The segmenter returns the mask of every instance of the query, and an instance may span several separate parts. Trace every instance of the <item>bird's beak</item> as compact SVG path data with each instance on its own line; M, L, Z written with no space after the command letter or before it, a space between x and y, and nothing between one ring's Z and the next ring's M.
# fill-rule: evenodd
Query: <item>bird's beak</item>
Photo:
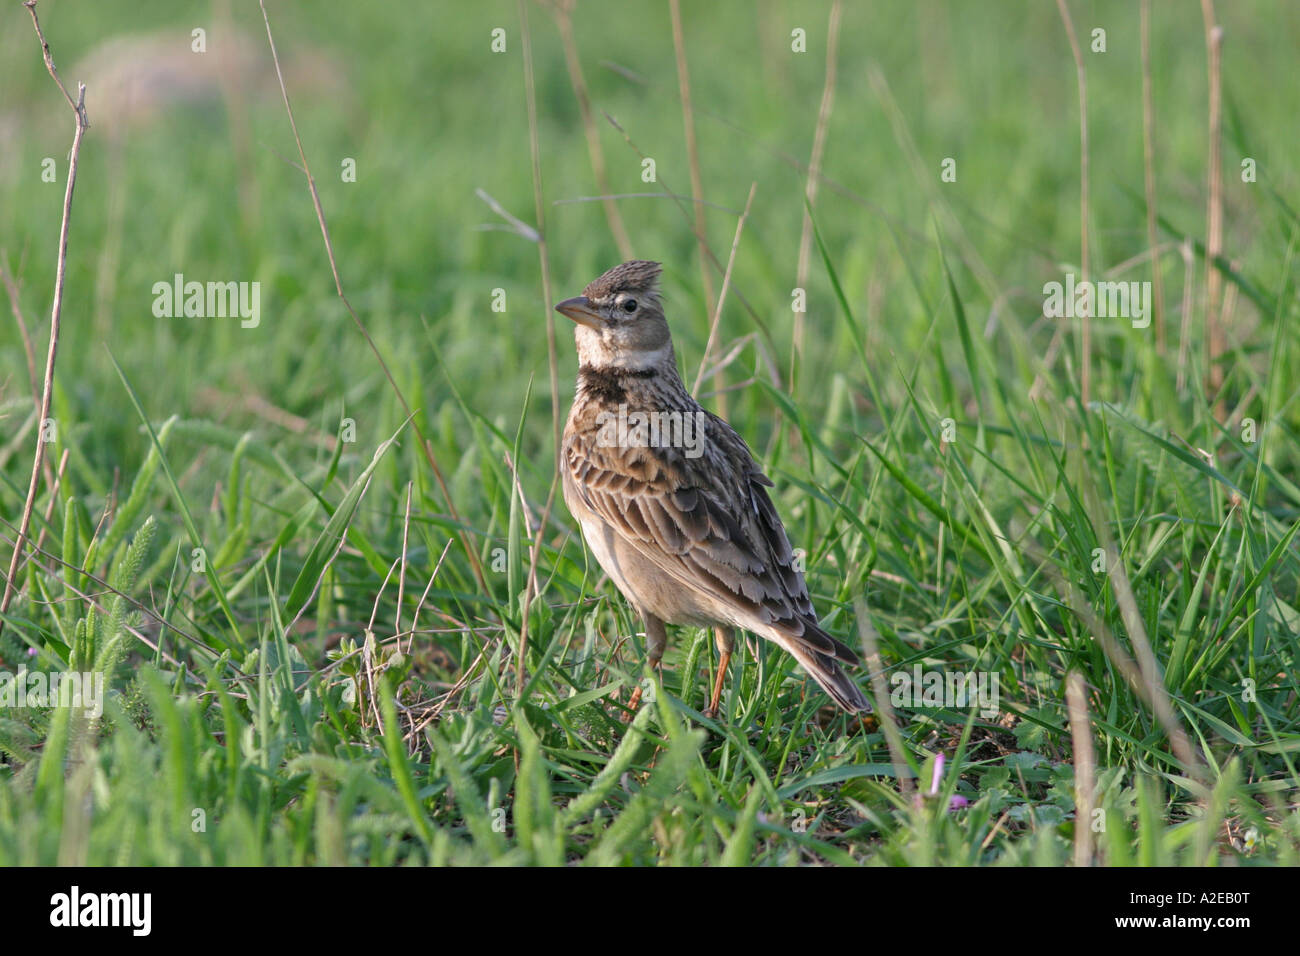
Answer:
M592 309L590 301L584 296L578 296L561 301L554 307L557 311L576 322L598 331L603 328L603 320L599 313Z

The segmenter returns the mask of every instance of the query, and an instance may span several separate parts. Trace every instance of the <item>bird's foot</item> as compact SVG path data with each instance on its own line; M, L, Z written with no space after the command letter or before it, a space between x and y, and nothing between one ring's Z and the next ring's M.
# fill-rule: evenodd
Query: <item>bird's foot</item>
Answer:
M662 679L662 666L660 661L653 661L651 667L655 675L654 681L648 677L644 678L637 686L628 702L626 710L622 717L624 722L631 721L644 695L649 703L655 701L656 683ZM649 694L644 693L649 689Z
M629 700L621 719L625 722L630 722L633 718L639 705L643 692L643 688L639 684Z

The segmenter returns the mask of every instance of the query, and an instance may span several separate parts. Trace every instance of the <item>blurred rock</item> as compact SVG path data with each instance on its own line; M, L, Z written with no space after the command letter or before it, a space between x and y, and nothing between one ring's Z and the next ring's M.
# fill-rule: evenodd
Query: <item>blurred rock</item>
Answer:
M116 136L157 122L167 111L222 102L280 100L280 91L266 38L251 36L238 29L217 27L208 31L205 40L206 52L193 52L191 34L181 31L116 35L102 43L77 64L60 72L69 86L79 81L87 84L87 111L93 128L103 136ZM281 40L280 54L290 95L302 102L321 97L336 98L347 89L342 66L323 52L287 38Z

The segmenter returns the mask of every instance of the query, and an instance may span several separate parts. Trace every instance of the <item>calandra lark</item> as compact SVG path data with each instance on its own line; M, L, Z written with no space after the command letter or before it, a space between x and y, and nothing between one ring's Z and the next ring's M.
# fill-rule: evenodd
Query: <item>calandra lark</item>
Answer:
M737 627L766 638L789 652L840 707L852 713L870 709L867 700L838 664L859 662L854 652L821 629L780 519L766 490L773 483L763 474L744 441L725 421L703 409L686 390L679 374L659 291L659 263L629 260L590 282L582 295L562 301L555 308L574 321L579 367L575 400L566 424L560 452L564 497L598 563L644 619L648 662L658 668L667 642L665 623L713 626L720 661L707 716L716 714Z

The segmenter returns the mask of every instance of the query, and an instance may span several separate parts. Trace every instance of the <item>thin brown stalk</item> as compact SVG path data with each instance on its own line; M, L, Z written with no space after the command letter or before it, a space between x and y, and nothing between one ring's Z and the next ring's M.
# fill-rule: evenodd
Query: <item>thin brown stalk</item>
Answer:
M536 91L530 31L525 0L518 0L518 11L521 23L524 77L528 121L532 179L535 204L536 230L547 325L548 360L553 416L554 445L558 450L561 434L561 425L559 409L558 367L556 329L553 310L548 307L552 301L548 247L546 233L536 102Z
M1192 780L1200 783L1204 780L1203 766L1193 750L1172 708L1159 666L1154 657L1126 575L1123 570L1119 554L1102 525L1094 524L1101 532L1103 546L1111 564L1109 575L1137 661L1127 653L1122 645L1074 583L1065 578L1039 545L1030 538L1023 539L1022 546L1053 583L1067 605L1081 622L1085 632L1095 640L1111 663L1148 707L1168 738L1175 757Z
M693 197L701 200L703 191L698 148L696 139L689 73L685 50L679 0L669 0L679 90ZM706 305L711 314L714 307L713 279L707 267L705 250L707 245L703 207L697 203L694 207L694 231L701 253L701 266Z
M1191 240L1186 238L1180 247L1180 253L1184 266L1184 283L1182 299L1176 381L1176 391L1181 395L1185 389L1188 378L1188 366L1190 359L1190 327L1194 294L1194 278L1195 262Z
M1075 776L1074 866L1079 867L1089 866L1093 858L1093 841L1092 820L1095 803L1095 755L1083 679L1077 671L1072 671L1066 678L1066 692Z
M1194 752L1186 735L1174 712L1169 695L1164 685L1164 676L1147 635L1145 625L1128 577L1113 541L1108 541L1108 549L1116 558L1109 577L1119 610L1154 712L1169 736L1171 748L1190 776L1203 783L1205 779L1203 764ZM1103 541L1109 538L1108 532L1103 531Z
M759 363L767 372L768 381L776 388L780 387L779 373L770 354L765 348L761 338L756 333L751 332L733 341L730 350L715 364L713 369L705 372L702 381L706 382L716 374L719 368L728 366L735 362L747 346L752 345ZM749 386L759 380L757 375L751 375L745 381L737 382L727 386L728 390L738 390ZM706 397L713 393L704 393Z
M711 351L715 344L722 310L729 288L736 254L745 223L748 217L757 186L757 182L752 182L744 210L737 223L720 294L714 310L708 337L692 392L693 396L697 395Z
M434 474L450 517L457 523L461 521L433 452L431 444L423 432L416 417L377 346L352 306L343 289L326 220L317 190L294 119L264 0L259 0L265 23L274 67L301 162L300 169L306 178L338 295L357 328L362 335L406 413L420 441L421 449ZM480 586L486 591L487 585L477 553L467 532L461 531L459 536L474 574Z
M593 172L609 227L623 260L634 259L633 247L617 204L614 200L607 175L606 164L591 106L588 90L577 49L572 20L574 0L559 0L552 9L560 34L571 84L579 109Z
M403 526L403 535L401 549L401 564L398 580L398 594L395 612L394 629L394 634L399 636L402 632L401 623L401 615L404 598L404 587L409 536L409 528L413 482L408 480ZM400 640L397 646L400 652Z
M99 577L91 571L82 568L49 551L43 549L39 540L33 544L33 552L49 563L51 567L57 567L84 577L98 589L93 595L80 590L72 583L66 585L74 597L101 612L107 614L107 608L96 600L97 594L110 594L120 598L161 630L170 631L183 641L201 648L209 653L214 660L218 657L218 653L195 636L181 630L140 601L113 587L106 579ZM159 646L147 638L139 631L126 624L126 629L140 640L152 651L159 652ZM163 658L174 665L180 663L163 652ZM0 523L12 529L14 525L0 517Z
M1226 349L1226 339L1221 316L1222 275L1216 264L1222 251L1222 231L1223 209L1221 166L1221 59L1223 30L1217 24L1212 0L1202 0L1201 4L1205 30L1208 65L1208 190L1206 244L1206 273L1207 397L1213 397L1215 415L1219 422L1223 420L1224 404L1219 395L1224 378L1220 359Z
M825 77L811 154L806 176L805 195L806 205L804 210L796 273L796 287L806 289L812 241L812 209L815 205L828 126L834 102L837 70L837 55L842 7L842 0L834 0L828 19ZM805 333L805 312L796 312L794 316L793 346L791 354L790 386L793 390L797 364L802 355Z
M1039 368L1028 392L1028 396L1031 400L1036 402L1040 400L1050 387L1050 375L1056 361L1061 345L1064 340L1064 324L1058 323L1045 351Z
M867 209L884 221L890 224L899 235L911 237L919 242L927 243L931 240L929 234L915 228L906 220L893 215L886 210L827 174L824 169L818 171L815 178L833 192ZM806 163L782 149L774 147L759 138L750 130L726 116L697 104L693 107L696 113L717 123L753 144L758 151L777 159L804 177L810 173ZM977 260L971 263L972 269L985 280L987 267ZM654 95L655 87L639 77L628 77ZM627 76L627 71L614 64L602 61L602 65L621 75ZM626 137L626 132L611 118L610 123ZM968 251L963 243L962 255L965 262ZM919 161L919 156L909 155L911 159ZM872 84L876 85L877 77L872 76Z
M703 184L695 129L694 112L679 0L669 0L680 99L693 198L703 199ZM709 256L704 207L701 203L695 203L693 228L700 251L700 264L706 310L710 315L716 310L716 302L712 277L707 260ZM719 413L725 417L727 413L726 391L720 376L717 403Z
M374 635L374 625L380 601L388 582L404 557L404 554L393 561L375 597L370 618L364 633L364 639L361 651L368 692L367 693L369 711L374 719L376 727L382 727L382 719L378 706L378 695L376 691L376 676L385 669L382 665L376 669L378 644ZM363 727L366 719L363 714ZM400 650L400 639L398 643Z
M1228 331L1232 326L1239 294L1239 286L1229 283L1224 288L1221 304L1218 311L1219 323L1224 339L1224 348L1229 347ZM1236 260L1230 260L1228 266L1235 271L1240 269L1240 262ZM1224 407L1224 414L1226 414L1226 404ZM1223 405L1222 399L1219 404Z
M525 653L529 636L529 621L532 604L539 594L537 570L541 549L541 542L553 508L558 483L553 478L538 526L530 546L528 575L526 589L523 618L520 630L519 654L516 663L516 693L521 695L524 687L526 678L525 665Z
M483 226L479 228L499 228L505 231L511 232L528 241L536 243L540 241L541 235L536 228L527 224L506 210L503 205L485 190L476 186L475 193L489 208L504 220L505 226Z
M1157 205L1154 169L1154 135L1155 115L1152 90L1150 53L1150 0L1142 0L1140 8L1141 56L1142 61L1144 182L1146 205L1148 242L1151 252L1156 348L1159 355L1163 356L1166 351L1166 338L1161 265L1157 239Z
M28 328L21 306L19 288L7 266L7 252L0 248L0 281L4 284L23 345L34 405L33 410L39 417L42 403L42 390L37 374L35 355ZM55 480L51 471L48 456L43 460L42 469L47 487L51 487ZM38 428L42 420L38 417L36 421Z
M556 331L553 310L548 306L553 302L544 214L544 203L536 104L536 90L530 33L525 0L517 0L521 26L525 89L526 95L538 248L548 334L548 360L553 418L553 439L556 452L556 472L552 478L545 507L530 549L529 565L515 674L516 694L522 695L526 678L525 664L529 633L529 619L533 600L538 596L537 565L540 558L541 539L547 525L556 494L562 429L560 411Z
M932 166L922 155L908 126L908 115L899 105L882 70L874 63L867 68L868 79L888 117L897 143L912 166L918 187L926 193L933 208L943 214L944 237L951 237L957 247L960 257L993 300L1001 294L1000 277L981 256L979 247L970 238L961 219L953 210L949 192L940 188ZM870 203L863 203L892 225L902 235L909 235L928 245L934 237L919 232L910 226L882 213ZM859 199L823 174L822 179L831 188L855 201Z
M910 796L914 788L910 768L906 760L903 739L897 725L888 688L885 682L883 665L878 648L877 632L870 618L866 602L859 598L855 603L855 612L860 639L864 650L864 661L869 671L880 725L885 737L901 792L905 796Z
M1080 240L1082 281L1090 280L1089 240L1089 159L1086 86L1086 73L1082 56L1068 8L1064 0L1057 0L1058 9L1065 28L1076 67L1080 125ZM1091 323L1090 308L1083 308L1080 315L1081 339L1080 344L1081 398L1084 409L1089 408L1091 392Z
M427 583L413 613L411 628L408 633L407 654L412 653L414 637L418 627L418 619L426 601L433 584L454 539L450 537L430 575ZM400 633L395 636L401 637Z
M592 202L602 202L608 199L630 199L635 198L668 199L685 202L696 202L701 205L739 216L740 211L717 203L705 200L695 200L690 197L673 194L669 192L637 192L635 193L618 193L593 196L580 196L563 199L554 200L550 203L554 206Z
M47 476L47 482L50 492L43 518L43 526L36 538L35 551L39 553L43 548L47 532L52 526L54 511L59 503L59 494L66 470L70 455L70 449L64 448L60 456L57 471L51 476ZM101 518L100 526L95 529L95 537L99 534L100 529L106 516L106 512ZM46 464L48 469L48 458Z
M203 386L196 391L195 396L198 404L223 411L233 407L238 407L250 414L269 423L285 429L309 441L332 454L339 443L338 436L318 428L309 420L287 411L252 391L250 385L238 395L227 393L210 386Z
M456 698L469 684L477 674L480 666L486 659L485 651L480 651L467 669L466 667L454 684L448 689L447 693L414 724L403 739L408 740L439 717L442 711L452 703Z
M526 496L512 455L508 451L503 453L503 460L511 475L515 492L519 500L525 535L530 536L534 533L534 524L535 518Z
M28 488L0 605L0 634L5 626L2 617L8 610L15 594L18 570L24 552L45 456L45 442L42 425L50 416L53 383L60 329L62 304L67 264L67 247L73 196L82 141L89 124L85 106L85 84L78 83L78 99L74 102L58 75L48 44L40 27L35 8L37 0L27 0L24 4L32 17L34 28L42 47L43 56L47 69L75 114L75 130L70 156L68 177L63 207L49 337L49 342L37 428L36 448Z
M762 317L744 295L741 289L737 286L732 288L732 293L754 323L771 352L776 352L775 344L770 331ZM688 224L692 221L692 215L686 204L689 198L677 194L668 184L661 174L658 179L665 191L663 195L672 200ZM643 160L648 156L638 147L624 128L609 113L603 113L606 119L623 137L628 146ZM725 267L707 243L703 247L703 251L708 261L719 275L725 272ZM691 199L695 205L706 205L718 208L716 204L699 199Z
M19 290L7 264L7 251L0 248L0 281L4 285L10 304L12 313L17 324L24 351L35 409L39 410L41 403L41 386L37 374L35 354L30 335L21 307Z

